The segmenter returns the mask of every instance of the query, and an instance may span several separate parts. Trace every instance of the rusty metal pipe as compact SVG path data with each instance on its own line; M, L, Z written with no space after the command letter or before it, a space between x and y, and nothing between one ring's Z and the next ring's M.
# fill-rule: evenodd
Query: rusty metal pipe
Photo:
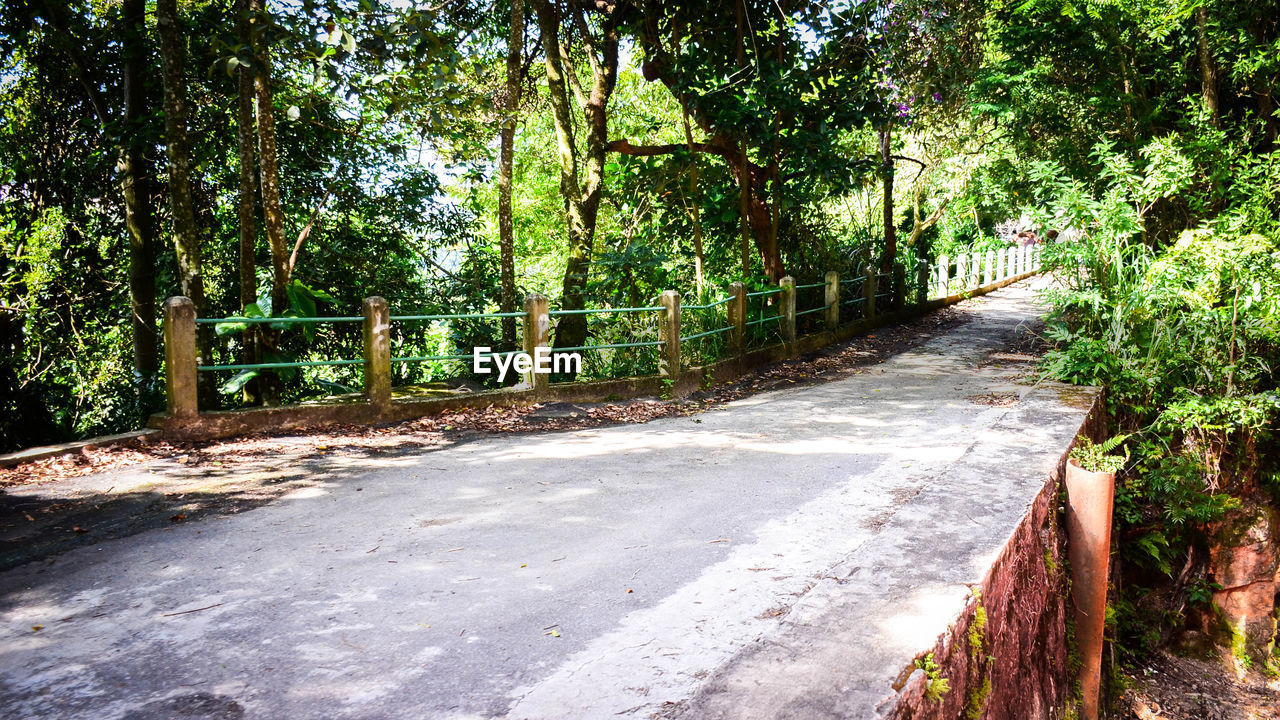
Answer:
M1081 720L1098 720L1101 667L1104 634L1115 474L1086 471L1073 459L1069 459L1066 472L1067 502L1068 555L1071 566L1073 604L1075 608L1076 643L1081 662L1078 678L1082 694Z

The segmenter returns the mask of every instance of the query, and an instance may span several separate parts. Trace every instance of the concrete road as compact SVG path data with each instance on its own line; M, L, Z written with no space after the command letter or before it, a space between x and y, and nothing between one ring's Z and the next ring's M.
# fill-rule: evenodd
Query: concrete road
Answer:
M0 574L0 716L7 718L363 718L807 717L875 717L895 675L943 632L1058 460L1084 416L1082 408L1026 383L1027 363L999 360L1019 326L1036 313L1026 286L1014 286L984 299L973 320L881 365L842 381L756 396L698 416L581 432L497 437L420 455L353 460L320 483L248 512L105 542ZM783 676L752 660L783 644L806 658Z

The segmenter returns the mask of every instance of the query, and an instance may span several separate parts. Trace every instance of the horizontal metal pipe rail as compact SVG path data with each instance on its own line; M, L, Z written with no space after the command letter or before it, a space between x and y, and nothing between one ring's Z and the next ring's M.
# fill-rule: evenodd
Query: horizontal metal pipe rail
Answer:
M933 263L918 262L914 271L880 272L872 267L842 283L836 273L828 273L826 281L796 285L791 278L784 278L777 286L749 292L737 283L728 295L703 304L680 305L678 293L666 292L658 306L550 310L541 296L530 295L524 312L410 314L392 315L381 297L365 300L365 315L197 318L190 300L178 297L165 302L166 385L170 417L190 418L197 414L195 375L200 372L240 371L363 366L366 398L380 407L390 402L390 366L414 363L463 361L479 357L504 357L541 348L550 355L595 351L659 348L659 375L677 375L682 372L679 344L728 334L727 344L708 346L730 354L747 352L747 330L777 323L776 330L751 334L754 342L778 333L788 348L796 341L796 319L826 311L828 331L841 322L840 309L855 306L862 320L873 319L882 300L891 298L906 305L964 293L1039 271L1039 247L1027 246L939 258ZM365 344L363 359L330 359L198 365L195 354L196 325L269 325L274 327L331 325L362 323ZM524 349L431 355L391 356L390 327L393 322L405 323L462 320L494 320L521 317L524 325ZM659 339L593 344L555 348L549 342L550 317L608 316L653 312L659 316ZM725 324L681 336L680 316L683 311L713 311L725 306ZM796 311L797 291L827 288L826 303ZM527 378L535 391L548 388L545 380L533 375ZM758 297L758 317L750 318L746 305ZM705 316L708 322L722 316Z

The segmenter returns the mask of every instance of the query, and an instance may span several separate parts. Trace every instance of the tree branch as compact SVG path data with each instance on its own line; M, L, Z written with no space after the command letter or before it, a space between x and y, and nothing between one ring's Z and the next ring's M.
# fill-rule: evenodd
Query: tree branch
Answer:
M689 151L714 154L727 158L736 154L735 150L711 143L686 143L655 145L634 145L625 139L610 141L606 146L606 152L617 152L621 154L633 156L653 156L673 154L683 151Z

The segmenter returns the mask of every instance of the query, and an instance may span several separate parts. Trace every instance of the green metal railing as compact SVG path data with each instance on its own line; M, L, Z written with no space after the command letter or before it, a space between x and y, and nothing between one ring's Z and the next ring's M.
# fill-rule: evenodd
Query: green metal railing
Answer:
M740 328L742 343L753 347L776 340L778 333L793 337L797 330L788 321L831 311L823 296L803 292L828 287L826 281L765 288L681 306L684 322L676 325L672 338L682 343L717 339ZM1018 249L993 255L975 254L914 266L914 270L901 276L908 286L895 290L894 273L881 273L868 266L868 273L841 281L839 295L834 300L838 310L853 313L855 320L870 300L877 307L882 300L900 295L909 303L951 294L953 286L963 291L1035 270L1036 252ZM667 342L667 335L653 340L658 328L642 317L642 322L626 321L599 334L617 341L544 349L549 355L662 348ZM190 318L203 326L269 326L278 330L301 326L309 343L315 328L365 323L365 316L269 317ZM299 359L294 361L228 362L195 366L196 372L267 371L309 368L365 367L366 362L378 362L373 354L374 360L337 358ZM394 323L408 324L459 321L493 321L511 318L529 318L529 312L410 313L389 314L384 303L374 312ZM380 362L402 367L413 364L462 362L479 357L509 357L523 351L517 350L478 352L383 355ZM583 316L600 319L665 311L663 304L633 307L543 310L545 318ZM615 372L635 373L639 358L628 355L596 355L595 377L616 377ZM716 361L726 350L725 345L716 342L698 344L687 360ZM733 312L718 310L741 298L746 300L738 326L732 320ZM420 342L440 343L441 328L431 328ZM795 309L798 296L811 302L820 297L817 306ZM383 343L390 343L390 331L385 325L378 330ZM326 341L342 347L345 335L339 334ZM877 291L868 298L866 282L875 282ZM654 362L655 357L646 353L644 363ZM678 345L671 345L672 358L678 354ZM695 333L681 334L679 324ZM411 335L399 334L403 345ZM658 368L664 372L672 371L660 362ZM769 299L783 294L782 303ZM312 348L310 355L323 353ZM366 377L366 393L371 381Z
M364 318L360 316L336 316L298 317L283 316L279 317L237 317L215 318L198 318L194 321L198 324L208 324L212 325L225 324L312 324L358 322L363 322Z
M415 315L392 315L388 317L392 321L428 321L458 319L491 319L523 317L525 312L501 312L497 313L471 313L449 314Z
M660 311L666 309L662 306L648 306L646 307L603 308L568 310L554 310L547 313L551 317L562 316L604 314L617 314L639 312L645 312Z

